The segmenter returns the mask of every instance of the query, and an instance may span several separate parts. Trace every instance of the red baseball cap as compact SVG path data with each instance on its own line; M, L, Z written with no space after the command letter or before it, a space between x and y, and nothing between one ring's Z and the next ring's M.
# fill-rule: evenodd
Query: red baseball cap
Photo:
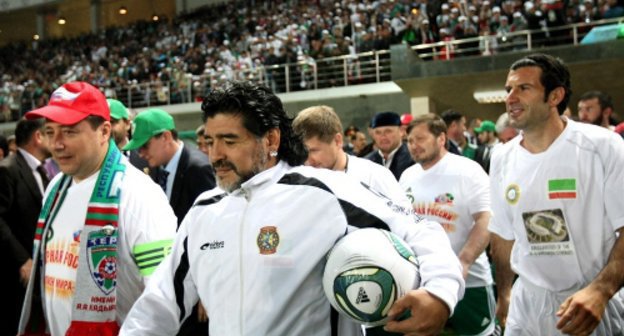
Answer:
M44 118L63 125L73 125L81 121L90 115L99 116L110 122L110 110L106 99L103 93L95 87L85 82L71 82L65 84L54 91L51 96L47 106L33 110L25 114L26 119Z

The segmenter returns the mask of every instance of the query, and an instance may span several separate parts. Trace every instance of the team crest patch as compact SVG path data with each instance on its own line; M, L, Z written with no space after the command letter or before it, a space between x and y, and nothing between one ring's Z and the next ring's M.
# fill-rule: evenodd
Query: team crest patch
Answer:
M517 203L520 197L520 187L516 184L510 184L506 189L505 194L505 198L509 204L514 205Z
M112 227L107 225L101 230L90 232L88 236L87 245L87 251L89 267L91 275L96 284L105 295L110 294L116 285L116 248L118 235L117 230Z
M277 227L273 226L266 226L261 228L259 233L257 237L257 243L259 250L260 254L267 255L275 253L279 244L280 240L279 235L277 231Z
M445 204L452 205L454 200L454 196L450 193L443 193L445 194L438 195L435 199L435 203L441 204Z

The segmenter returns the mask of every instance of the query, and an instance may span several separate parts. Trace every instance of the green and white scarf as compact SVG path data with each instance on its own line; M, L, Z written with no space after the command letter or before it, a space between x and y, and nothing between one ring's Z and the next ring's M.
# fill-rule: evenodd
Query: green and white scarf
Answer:
M72 320L66 336L115 336L120 331L115 318L116 306L118 218L119 214L120 188L126 169L121 153L111 139L104 162L101 168L89 202L84 227L80 235L79 260L75 290L72 306ZM34 242L33 265L42 265L33 267L19 326L18 335L48 335L44 321L36 321L37 307L31 307L36 273L45 274L45 261L41 256L45 254L45 240L42 244L42 238L46 237L53 221L62 205L72 180L71 176L63 175L52 188L46 199L38 220ZM44 282L41 280L41 292L44 299Z

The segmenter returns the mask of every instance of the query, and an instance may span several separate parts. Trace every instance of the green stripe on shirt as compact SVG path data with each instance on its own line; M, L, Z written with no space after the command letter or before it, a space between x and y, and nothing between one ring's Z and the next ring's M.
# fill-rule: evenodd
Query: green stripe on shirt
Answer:
M136 263L142 276L150 276L160 263L171 251L172 240L160 240L162 241L151 242L143 244L137 245L133 248L133 255Z

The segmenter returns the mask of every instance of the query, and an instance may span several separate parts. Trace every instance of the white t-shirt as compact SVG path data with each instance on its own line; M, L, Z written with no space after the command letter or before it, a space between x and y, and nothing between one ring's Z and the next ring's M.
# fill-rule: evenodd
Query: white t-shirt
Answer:
M177 220L162 189L150 180L148 176L127 163L125 176L122 183L119 211L117 259L116 318L120 326L132 305L143 291L146 278L142 276L132 254L133 248L148 243L174 239ZM79 183L74 183L68 188L66 196L52 224L45 252L45 310L48 323L52 336L64 336L71 322L72 306L75 289L78 263L80 234L83 228L88 205L99 171ZM62 174L59 174L50 184L55 184Z
M488 176L479 164L472 160L452 153L446 153L441 160L428 170L424 170L420 164L415 164L404 171L399 181L400 185L406 193L412 204L415 211L420 215L441 224L448 236L455 254L459 254L466 242L474 225L473 214L490 210L490 195ZM493 283L490 266L484 251L470 268L466 282L466 287L482 287Z
M390 170L370 160L358 157L352 155L348 155L347 169L346 171L347 175L351 176L357 180L371 187L371 189L380 193L407 208L409 207L409 202L403 190L397 182L394 176Z
M583 287L596 276L606 263L616 238L615 231L624 226L624 198L621 193L624 182L624 141L615 133L595 126L568 121L562 134L543 153L533 154L520 145L523 135L519 136L494 151L490 174L494 216L489 230L508 240L515 240L511 257L511 266L516 273L536 285L552 291L561 291Z

